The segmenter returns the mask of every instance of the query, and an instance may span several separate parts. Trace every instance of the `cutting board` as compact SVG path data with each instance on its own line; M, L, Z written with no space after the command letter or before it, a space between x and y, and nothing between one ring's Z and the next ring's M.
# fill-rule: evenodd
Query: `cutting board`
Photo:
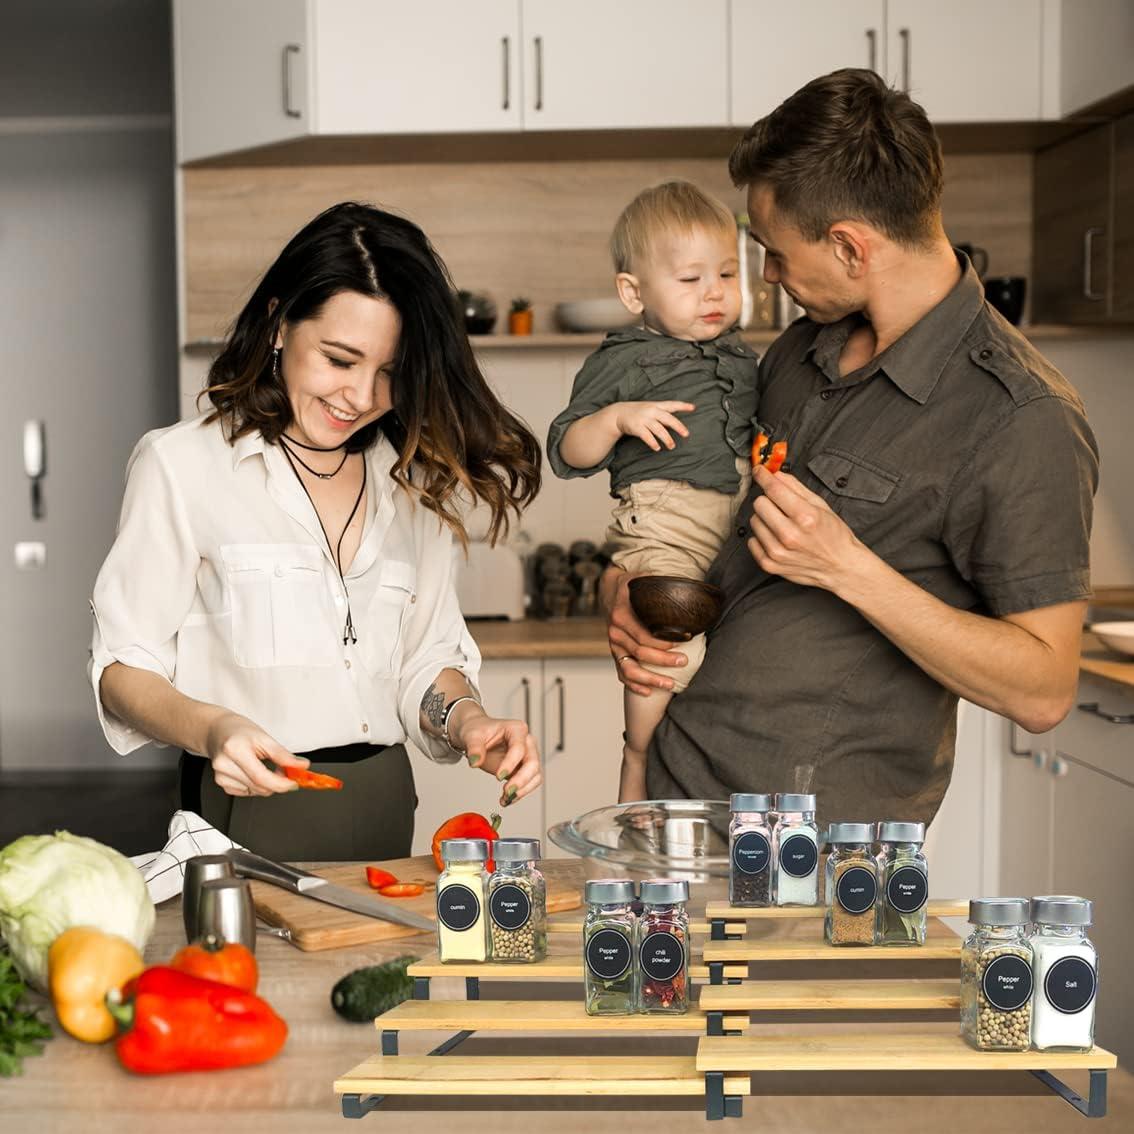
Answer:
M251 886L257 915L267 924L287 930L292 943L304 951L318 951L421 935L416 929L346 911L263 882L252 881ZM435 922L435 892L438 872L431 856L426 855L370 864L358 863L319 865L304 867L334 883L364 894L375 895L365 881L365 865L374 865L391 873L401 882L418 883L427 888L419 897L390 900ZM580 864L574 860L546 860L539 865L547 880L547 911L551 913L578 908L582 905Z

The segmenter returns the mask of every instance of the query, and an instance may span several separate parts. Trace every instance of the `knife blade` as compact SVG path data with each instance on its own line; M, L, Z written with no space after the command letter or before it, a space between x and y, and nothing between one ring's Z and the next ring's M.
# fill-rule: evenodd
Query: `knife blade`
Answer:
M242 849L231 848L225 852L237 875L270 883L305 897L312 898L362 915L392 922L427 932L435 932L435 923L420 915L399 906L395 902L375 896L360 894L345 887L334 884L319 876L285 864L278 863Z

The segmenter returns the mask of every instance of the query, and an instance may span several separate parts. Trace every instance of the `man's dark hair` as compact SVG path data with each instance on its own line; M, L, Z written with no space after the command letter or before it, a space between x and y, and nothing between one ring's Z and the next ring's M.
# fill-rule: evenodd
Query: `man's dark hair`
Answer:
M934 234L943 186L943 165L939 141L923 109L905 93L889 87L873 70L843 69L812 80L748 129L729 157L729 173L737 187L760 183L771 188L775 205L810 241L819 241L837 220L856 219L870 223L899 244L922 247Z

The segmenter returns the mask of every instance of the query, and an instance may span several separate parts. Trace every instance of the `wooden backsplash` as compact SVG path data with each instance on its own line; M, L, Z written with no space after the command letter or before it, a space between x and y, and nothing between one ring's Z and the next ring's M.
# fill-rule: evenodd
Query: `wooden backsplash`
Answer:
M491 293L501 313L501 331L511 297L523 295L533 300L536 331L554 330L553 306L561 300L614 295L606 240L619 211L644 186L673 176L693 180L740 212L744 196L730 185L723 159L695 159L425 164L353 164L185 169L184 184L186 341L220 337L266 267L296 230L325 207L342 200L367 201L406 215L424 228L445 260L458 287ZM946 154L945 223L952 240L979 244L990 253L990 275L1031 275L1032 157L1026 153Z

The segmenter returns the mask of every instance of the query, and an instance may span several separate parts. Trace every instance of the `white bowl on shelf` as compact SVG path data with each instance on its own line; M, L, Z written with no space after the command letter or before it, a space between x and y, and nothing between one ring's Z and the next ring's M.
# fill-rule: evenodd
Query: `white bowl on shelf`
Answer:
M617 297L611 298L587 299L561 302L555 306L554 313L557 322L563 330L571 332L602 332L631 326L637 323L638 317L629 311Z
M1089 631L1095 635L1106 647L1118 653L1129 656L1134 657L1134 620L1093 623L1088 626Z

